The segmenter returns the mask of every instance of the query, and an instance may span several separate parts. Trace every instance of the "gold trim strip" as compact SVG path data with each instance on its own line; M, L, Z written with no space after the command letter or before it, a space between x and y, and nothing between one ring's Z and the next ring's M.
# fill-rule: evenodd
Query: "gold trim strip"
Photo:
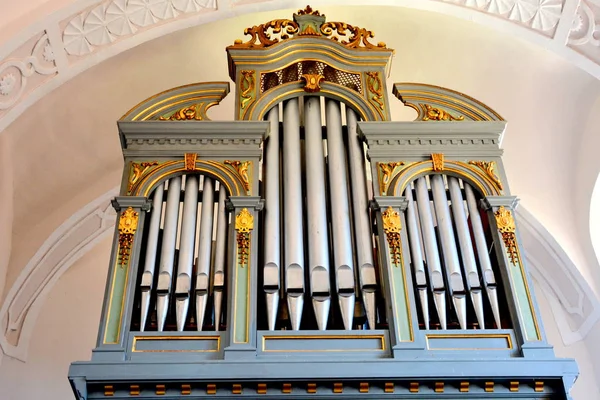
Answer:
M219 352L221 347L221 335L214 335L212 336L134 336L132 344L132 351L137 353L142 352L166 353L171 352ZM138 350L136 347L138 341L153 341L153 340L157 341L164 340L189 340L217 340L217 349L215 350L148 350Z
M322 352L358 352L356 351L365 352L381 352L386 351L385 340L385 335L381 334L381 335L307 335L276 335L262 336L262 352L313 352L317 353ZM267 340L287 340L291 341L298 340L340 340L338 339L347 340L360 340L379 339L381 344L381 349L332 349L320 350L316 349L314 350L308 349L296 350L292 349L288 350L266 350L266 344Z
M456 351L457 350L509 350L513 349L512 338L510 334L458 334L454 335L448 334L427 334L426 337L426 345L428 350L436 350L441 351L452 350ZM504 348L480 348L476 347L470 348L430 348L430 339L484 339L486 338L505 339L508 347Z

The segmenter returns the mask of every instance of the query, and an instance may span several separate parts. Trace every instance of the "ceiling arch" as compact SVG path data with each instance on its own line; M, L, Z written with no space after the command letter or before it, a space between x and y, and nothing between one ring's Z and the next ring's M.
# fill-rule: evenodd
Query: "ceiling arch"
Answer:
M193 26L251 12L304 7L305 1L239 0L76 0L70 1L52 0L45 3L44 8L55 11L42 16L30 9L32 21L23 17L14 22L7 17L6 29L0 31L0 38L6 38L0 45L0 132L35 102L60 85L85 70L128 49L160 36ZM600 79L600 42L595 21L600 14L600 0L408 0L402 1L374 0L369 2L368 6L399 6L441 13L485 25L530 41L558 54ZM364 5L365 1L351 0L321 0L317 6L340 5ZM15 16L28 13L23 9L30 2L11 3Z

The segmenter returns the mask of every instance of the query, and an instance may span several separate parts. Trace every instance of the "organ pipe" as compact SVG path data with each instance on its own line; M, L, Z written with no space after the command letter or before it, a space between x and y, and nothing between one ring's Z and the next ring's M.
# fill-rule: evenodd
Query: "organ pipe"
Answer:
M303 218L302 201L300 143L300 128L298 98L285 101L283 108L283 122L285 138L283 142L284 172L283 184L284 188L284 215L285 281L285 286L292 329L299 331L303 307L304 281L304 243L302 222Z
M169 180L162 245L161 250L161 257L157 289L157 307L158 331L163 330L168 310L169 300L169 296L171 289L171 283L174 264L175 248L177 235L180 195L181 195L181 177L174 177Z
M223 300L223 295L225 283L224 279L226 264L226 238L228 225L227 222L227 212L225 208L226 192L224 185L220 185L218 197L217 218L216 242L215 249L214 281L214 301L215 323L215 330L218 331L220 325Z
M144 331L146 323L149 307L151 293L154 277L156 263L158 244L158 240L160 228L160 222L162 213L164 189L164 184L160 184L155 190L153 196L152 209L146 247L145 263L140 286L141 292L141 307L140 330Z
M203 327L203 323L205 314L208 296L210 269L213 225L214 207L214 188L212 179L205 176L202 193L202 205L198 246L198 260L196 284L196 310L197 330L201 331Z
M320 98L311 96L306 98L304 103L305 127L306 162L307 210L307 224L309 263L309 275L310 293L319 330L325 330L328 318L330 305L329 262L329 242L328 238L325 191L325 170L322 138Z
M348 180L346 170L346 164L342 134L342 123L340 106L339 102L332 100L326 100L326 115L329 185L330 191L332 231L335 273L337 290L342 319L346 330L351 330L354 311L355 297L354 267L350 220L350 215L348 193Z

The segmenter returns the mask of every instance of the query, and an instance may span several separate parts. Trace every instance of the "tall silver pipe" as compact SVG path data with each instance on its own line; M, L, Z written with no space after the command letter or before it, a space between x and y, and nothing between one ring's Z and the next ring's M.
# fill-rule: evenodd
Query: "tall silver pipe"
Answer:
M441 175L431 175L430 179L433 197L433 201L437 219L439 232L441 240L443 257L448 279L449 290L452 296L461 329L466 329L466 300L463 282L451 218L449 210L445 184Z
M354 268L348 193L348 181L344 148L342 136L342 125L341 110L339 102L327 99L326 105L327 146L331 215L336 284L340 308L345 329L351 331L353 319L355 299L355 291Z
M205 176L202 194L202 203L199 238L198 245L198 260L196 284L195 290L196 296L196 314L197 330L202 331L209 291L209 284L211 257L214 207L214 186L211 178Z
M501 324L496 282L489 255L483 227L479 210L472 187L467 183L463 181L465 191L467 204L477 251L478 258L482 273L484 285L486 289L497 328L501 330Z
M277 314L279 299L281 257L280 252L280 190L279 186L280 182L279 137L279 107L278 105L269 110L268 117L270 125L270 130L265 152L266 169L265 202L265 224L264 251L265 263L263 272L264 276L264 281L263 285L266 296L268 329L274 331Z
M154 277L156 263L160 222L162 214L164 188L164 184L160 184L154 191L152 205L152 209L150 217L150 224L148 232L146 250L144 269L142 276L140 288L141 292L141 308L140 331L144 331L147 319L151 293Z
M177 331L183 331L188 312L194 254L194 248L197 210L198 204L198 177L191 175L186 175L185 190L182 219L182 224L180 234L180 241L178 269L175 294L176 298L176 309Z
M161 258L159 268L159 274L157 286L157 312L158 332L163 330L168 310L169 300L174 262L178 223L180 198L181 192L181 177L174 177L169 180L162 245L161 248Z
M214 264L214 301L215 323L215 330L219 332L219 328L221 319L224 286L225 282L224 278L226 265L226 237L228 228L227 219L227 212L225 206L226 194L226 189L224 185L220 185L218 197L217 226Z
M285 285L290 319L293 330L299 330L300 326L303 307L304 281L304 250L302 196L301 170L300 147L300 124L298 99L294 98L286 101L283 106L283 123L285 139L283 140L284 176L283 184L284 188L284 223Z
M458 239L461 251L460 251L466 279L467 287L474 306L476 316L481 329L485 329L483 299L481 286L475 258L465 210L464 203L458 179L453 177L448 176L447 178L449 189L454 220L457 232Z
M368 210L367 192L365 170L365 161L362 144L358 138L357 129L357 116L353 109L346 107L346 117L348 132L348 147L349 155L348 159L350 175L353 210L356 255L360 288L368 323L370 329L375 329L376 313L375 294L376 284L376 273L373 260L373 245Z
M405 191L405 196L408 202L407 211L406 210L408 233L411 252L412 266L415 276L416 286L419 294L425 329L429 329L429 313L427 291L427 284L425 266L423 258L423 253L421 245L421 238L419 235L419 231L415 208L411 186L409 185Z
M310 271L309 275L311 296L318 327L321 330L325 330L328 318L330 305L329 256L325 189L325 165L323 149L320 98L311 96L304 99L306 162L307 218L309 261Z
M430 277L430 282L436 308L442 330L447 328L445 290L444 281L435 232L433 219L426 179L421 177L416 180L415 185L418 206L424 245Z

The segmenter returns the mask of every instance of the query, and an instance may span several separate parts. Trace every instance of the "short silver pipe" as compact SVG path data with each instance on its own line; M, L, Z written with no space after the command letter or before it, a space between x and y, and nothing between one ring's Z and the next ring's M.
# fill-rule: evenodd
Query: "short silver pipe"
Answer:
M196 222L198 202L198 177L191 175L187 175L186 178L181 230L180 233L180 242L178 268L175 293L176 299L176 318L178 331L183 331L188 312L194 256L194 247L196 228Z
M198 259L196 283L195 289L196 297L196 314L197 330L202 331L207 302L209 293L209 282L211 262L211 254L214 210L214 186L211 178L205 176L202 193L202 202L200 226L198 245Z
M412 266L415 276L416 289L418 290L425 329L429 329L429 313L427 291L427 283L425 266L423 258L423 253L421 245L421 238L419 234L418 222L415 210L415 204L413 198L412 189L409 183L404 194L408 202L406 216Z
M298 98L285 101L283 107L283 125L285 137L283 141L283 167L284 175L283 184L284 216L285 287L286 291L290 321L293 330L299 330L302 316L304 287L304 249L302 196L301 169L300 146L300 123Z
M355 295L354 267L350 217L351 219L348 195L348 181L342 131L342 125L341 108L339 102L327 99L326 107L327 145L331 218L334 259L334 267L339 304L345 329L351 331L354 313Z
M150 301L151 293L154 277L157 257L158 241L163 204L164 184L160 184L154 191L152 203L152 210L150 216L150 221L147 239L144 269L141 280L140 288L141 292L141 304L140 331L144 331L147 319Z
M431 175L430 180L438 226L442 247L442 252L448 280L448 288L452 296L461 329L466 329L466 298L463 281L457 250L451 218L449 210L445 184L441 175Z
M483 278L483 282L487 292L497 329L501 329L501 325L500 312L499 308L496 282L489 255L486 242L484 229L482 224L481 217L474 192L471 186L467 183L463 181L465 191L467 206L472 227L479 262Z
M331 298L329 276L329 244L326 209L325 186L325 163L323 149L321 118L321 105L319 97L310 96L305 98L304 104L306 159L307 221L309 265L309 273L310 293L319 330L325 330L328 318Z
M213 283L215 323L215 330L219 331L221 319L223 300L223 295L225 283L226 257L226 240L228 228L227 217L227 211L225 207L225 202L227 194L225 186L221 184L219 190L218 197L216 238L214 262L214 276Z
M474 306L476 317L479 325L481 329L485 329L483 298L479 275L473 250L471 236L469 230L466 212L465 213L464 202L459 182L457 178L448 176L447 178L452 208L452 213L456 228L462 262L464 269L467 287Z
M348 133L348 149L349 155L348 159L351 188L355 246L359 283L368 323L370 329L375 329L376 313L375 292L377 283L376 278L376 272L373 259L373 243L369 218L365 169L365 158L362 143L358 137L357 124L358 119L354 110L346 106L346 117Z
M173 177L168 182L168 188L163 235L163 239L161 249L161 258L159 268L159 273L157 287L157 313L158 331L163 331L168 311L175 254L175 247L177 235L179 210L181 191L181 177Z
M264 254L265 263L263 271L264 282L263 287L266 295L268 330L274 330L276 321L279 299L281 257L280 252L280 232L281 228L280 217L280 160L279 151L280 147L279 140L279 105L270 109L268 116L268 120L270 124L270 129L265 151L265 206L264 213L265 217Z
M427 184L425 176L416 179L415 186L420 222L428 268L429 272L431 289L433 292L434 301L442 330L447 328L445 288L443 275L437 243Z

